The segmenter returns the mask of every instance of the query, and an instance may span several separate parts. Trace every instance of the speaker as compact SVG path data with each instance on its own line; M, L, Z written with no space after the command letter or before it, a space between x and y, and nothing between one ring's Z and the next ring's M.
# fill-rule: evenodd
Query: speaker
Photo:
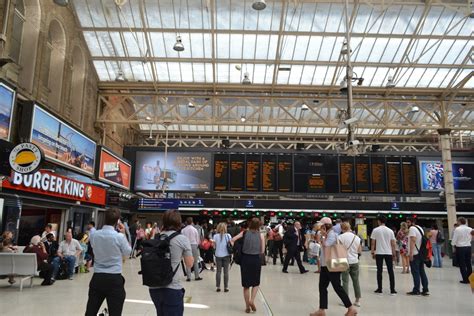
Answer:
M296 149L299 150L304 150L305 148L305 144L303 143L297 143L296 145Z
M224 148L229 148L230 146L230 140L228 139L223 139L221 143L221 147Z

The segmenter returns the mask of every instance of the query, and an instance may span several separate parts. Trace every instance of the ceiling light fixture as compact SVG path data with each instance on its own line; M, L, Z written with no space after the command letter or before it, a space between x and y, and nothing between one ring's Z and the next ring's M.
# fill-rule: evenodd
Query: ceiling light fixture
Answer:
M420 108L418 106L414 105L413 105L410 112L415 113L419 112L420 110Z
M246 72L244 73L244 77L242 81L242 84L247 85L251 84L251 80L249 78L249 74L250 73Z
M151 117L150 116L146 116L146 120L149 121L151 121Z
M56 5L65 7L68 6L69 2L69 0L54 0L54 2Z
M190 101L188 104L188 108L195 108L195 107L194 103Z
M339 87L340 92L344 94L347 93L348 87L347 88L347 83L346 79L342 79L344 80L341 80L340 85L340 89Z
M395 84L393 76L388 76L388 79L386 84L386 88L394 88L395 86Z
M266 4L265 0L258 0L253 2L252 7L255 10L260 11L265 9L267 5Z
M241 115L241 118L240 119L242 123L245 123L246 122L246 118L245 115Z
M115 80L116 81L122 82L127 81L127 80L122 70L119 70L117 73Z
M309 108L307 104L303 103L301 106L301 110L304 111L309 110Z
M178 52L181 52L185 50L184 46L182 42L181 36L178 35L176 38L176 42L173 47L174 50Z

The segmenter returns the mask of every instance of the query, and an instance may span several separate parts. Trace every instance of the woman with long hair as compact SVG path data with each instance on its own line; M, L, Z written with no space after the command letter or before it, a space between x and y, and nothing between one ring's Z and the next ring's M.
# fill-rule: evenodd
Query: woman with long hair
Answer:
M402 274L405 273L410 273L410 262L408 253L407 249L408 243L408 226L406 222L402 222L400 225L400 228L397 234L396 238L399 245L400 253L400 255L402 259Z
M231 235L227 233L227 225L224 221L218 224L216 232L213 237L213 242L215 246L215 253L217 269L216 278L216 291L220 293L221 289L220 287L222 268L224 271L224 292L228 292L229 290L228 282L229 278L229 268L231 260L231 254L229 253L227 245L232 239Z
M331 219L327 217L323 217L320 221L322 225L321 228L322 248L321 257L321 271L319 281L319 310L309 315L312 316L326 316L325 312L328 308L328 285L331 283L336 293L342 301L347 310L345 316L353 316L357 315L357 310L356 310L347 294L344 290L341 284L341 272L330 272L327 267L326 260L326 250L337 243L337 234L334 232Z
M254 217L249 220L248 230L240 233L231 240L233 244L240 239L242 239L242 253L240 266L241 272L241 281L243 289L243 293L246 306L245 312L248 313L256 311L255 300L260 283L261 269L261 258L264 254L265 246L265 241L259 230L261 224L258 218Z

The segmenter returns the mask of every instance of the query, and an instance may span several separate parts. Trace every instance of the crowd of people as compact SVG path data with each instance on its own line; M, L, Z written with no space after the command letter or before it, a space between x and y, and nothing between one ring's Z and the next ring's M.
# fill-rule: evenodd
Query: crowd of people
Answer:
M229 220L221 222L215 226L206 221L198 224L189 216L183 224L179 211L169 211L164 213L161 226L149 222L144 229L137 220L129 229L120 220L120 211L111 208L105 212L105 225L97 231L94 222L90 222L87 231L75 240L69 228L64 234L64 239L59 244L51 225L47 225L42 235L33 236L30 243L22 252L36 254L39 274L43 280L42 285L51 285L59 278L73 279L75 270L86 272L93 267L93 275L90 282L86 315L95 315L106 298L110 315L121 315L125 296L125 280L122 275L123 257L140 257L153 240L166 241L170 269L169 280L148 287L158 315L184 315L184 292L183 279L201 281L204 268L215 272L216 291L226 293L230 291L229 271L232 264L240 264L241 278L246 314L257 311L255 301L260 283L262 266L280 261L283 273L289 273L288 268L296 263L301 274L309 272L302 263L306 262L317 267L315 273L319 273L319 309L310 316L324 316L328 307L328 288L330 284L347 309L346 316L354 316L361 305L362 296L359 279L359 260L363 250L363 240L354 232L349 220L335 220L324 217L312 226L307 223L304 230L300 221L281 221L265 224L256 216L239 224ZM375 294L383 294L383 267L385 263L389 277L389 295L397 295L394 265L401 261L402 273L412 273L413 288L405 294L412 296L429 296L429 282L424 267L442 268L443 245L446 241L443 233L435 223L428 229L417 225L417 218L410 218L400 224L399 230L387 227L387 218L382 215L377 218L378 226L371 231L369 248L377 268ZM461 216L450 239L455 259L453 263L460 267L461 283L468 283L472 273L471 256L471 243L474 237L474 232L467 224L467 220ZM17 252L18 248L13 241L13 234L7 231L2 234L1 252ZM334 254L330 250L337 246L344 248L344 269L335 269L332 262ZM355 300L350 299L349 281L351 281ZM15 283L15 275L7 277L10 284Z

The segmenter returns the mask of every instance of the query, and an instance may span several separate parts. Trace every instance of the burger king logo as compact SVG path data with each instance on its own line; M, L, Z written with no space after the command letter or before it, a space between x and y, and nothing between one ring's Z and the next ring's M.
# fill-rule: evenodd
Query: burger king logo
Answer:
M25 174L35 172L39 168L41 163L43 159L43 154L40 148L36 145L32 143L22 143L14 147L10 154L9 158L9 162L12 170L18 173Z
M93 190L91 186L87 186L85 192L85 196L86 200L90 200L92 197Z

